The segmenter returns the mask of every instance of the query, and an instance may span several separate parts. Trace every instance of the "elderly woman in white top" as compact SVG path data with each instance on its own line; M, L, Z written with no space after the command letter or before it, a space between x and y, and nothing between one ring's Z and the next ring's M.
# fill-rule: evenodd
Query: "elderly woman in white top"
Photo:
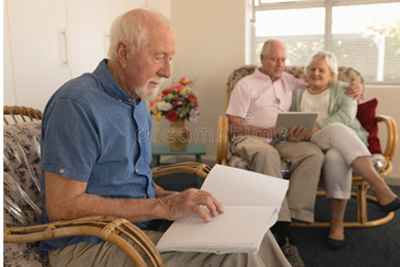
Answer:
M400 200L384 182L374 168L366 145L368 135L356 118L357 102L344 94L345 90L342 88L347 84L336 80L338 71L336 57L331 52L319 51L313 55L305 68L309 86L297 89L293 92L292 111L313 112L319 112L316 125L309 137L310 141L318 145L326 154L325 163L323 169L323 178L325 182L331 217L331 226L328 238L328 245L333 248L341 248L344 244L344 229L343 222L346 205L350 197L352 173L351 167L371 185L372 190L377 197L384 211L393 211L400 208Z

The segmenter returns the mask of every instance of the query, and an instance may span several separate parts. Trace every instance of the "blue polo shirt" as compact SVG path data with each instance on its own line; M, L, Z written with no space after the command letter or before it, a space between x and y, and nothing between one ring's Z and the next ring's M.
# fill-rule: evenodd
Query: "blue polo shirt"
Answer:
M137 98L132 104L132 97L119 86L111 74L107 66L107 60L103 59L93 73L83 75L64 84L51 98L45 108L42 123L42 138L41 145L42 161L41 165L42 173L41 191L43 204L43 211L39 219L38 224L49 223L45 205L45 189L44 170L72 179L87 183L87 193L109 198L130 199L140 199L155 198L155 188L152 182L151 170L149 166L151 159L151 122L145 102ZM97 244L103 241L99 238L86 236L73 237L42 241L39 247L42 253L84 241ZM148 226L148 222L135 223L139 228L144 229Z

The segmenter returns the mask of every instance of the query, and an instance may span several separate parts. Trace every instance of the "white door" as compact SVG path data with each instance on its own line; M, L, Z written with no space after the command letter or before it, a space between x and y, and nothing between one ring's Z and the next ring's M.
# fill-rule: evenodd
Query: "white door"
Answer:
M68 22L70 37L70 42L72 77L76 77L88 72L93 72L101 60L106 57L108 45L109 11L108 0L67 0Z
M70 61L68 50L68 32L66 20L66 5L65 0L43 0L37 1L15 0L5 0L5 11L8 15L10 44L12 48L12 64L14 76L16 104L28 106L43 110L46 103L53 93L65 82L71 78Z
M139 7L145 7L145 0L67 0L67 4L68 24L70 40L70 50L72 77L76 77L86 72L92 72L103 58L107 57L109 45L109 31L112 21L119 15L131 9Z

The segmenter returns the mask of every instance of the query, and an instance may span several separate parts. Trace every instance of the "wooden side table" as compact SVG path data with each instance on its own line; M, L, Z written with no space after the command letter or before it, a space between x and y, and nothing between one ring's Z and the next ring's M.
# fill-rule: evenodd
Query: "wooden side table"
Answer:
M206 145L202 144L189 144L187 150L185 151L171 151L169 145L159 145L153 144L152 147L152 157L151 168L153 168L157 167L161 165L160 161L160 157L169 155L170 156L184 156L191 155L195 156L195 161L201 163L201 155L205 155L206 153ZM197 180L198 187L200 188L202 184L202 179L198 177Z

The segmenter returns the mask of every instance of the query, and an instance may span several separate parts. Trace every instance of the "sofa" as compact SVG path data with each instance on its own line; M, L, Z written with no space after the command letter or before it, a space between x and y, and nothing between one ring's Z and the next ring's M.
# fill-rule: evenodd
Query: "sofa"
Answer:
M398 142L398 131L396 123L391 117L384 115L376 115L376 109L378 102L375 98L366 102L359 101L357 117L361 124L369 134L368 141L369 145L368 148L372 155L372 160L377 171L383 179L389 175L393 169L392 160L396 151ZM355 191L351 195L356 198L357 204L357 221L344 223L345 227L371 227L380 225L390 222L394 217L394 211L381 218L373 220L368 220L367 207L367 200L377 203L377 198L367 195L367 189L371 186L357 174L353 173L352 187ZM225 116L220 116L218 124L217 163L222 165L226 165L237 168L251 170L250 164L245 159L231 153L230 148L229 119ZM244 77L253 73L257 66L253 65L245 65L232 71L227 80L226 87L226 108L228 107L230 96L237 82ZM359 83L364 89L364 80L362 76L355 68L347 66L340 66L338 69L338 80L350 83ZM307 83L304 67L300 66L286 66L286 72ZM386 147L382 150L378 136L378 124L386 126L387 136ZM310 224L306 223L292 223L291 226L308 227L330 227L330 222L315 222ZM290 168L288 164L282 161L281 164L282 178L290 178ZM325 192L322 190L316 193L319 196L324 196ZM322 180L319 187L324 188Z

